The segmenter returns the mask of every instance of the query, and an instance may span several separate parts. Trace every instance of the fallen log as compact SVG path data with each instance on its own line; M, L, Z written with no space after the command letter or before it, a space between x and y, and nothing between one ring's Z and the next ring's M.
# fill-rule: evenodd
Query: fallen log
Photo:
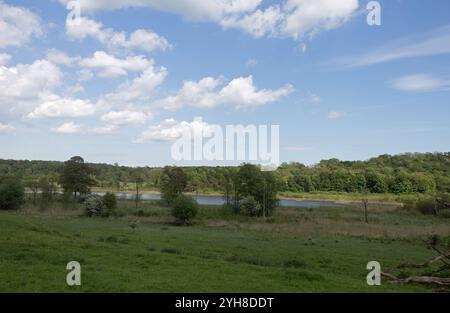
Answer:
M450 286L450 278L435 277L425 276L413 276L405 278L398 278L395 276L391 274L382 272L382 276L386 277L391 280L395 283L411 283L432 284L437 284L443 286Z

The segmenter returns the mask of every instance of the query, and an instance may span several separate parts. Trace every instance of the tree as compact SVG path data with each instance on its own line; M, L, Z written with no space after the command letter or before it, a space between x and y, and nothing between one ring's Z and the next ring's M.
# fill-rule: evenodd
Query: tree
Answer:
M184 225L188 224L197 214L198 210L198 203L191 197L181 195L172 201L172 216L176 218L178 222Z
M388 190L388 185L383 176L380 175L373 171L368 171L365 175L366 185L370 192L375 193L386 193Z
M115 213L117 206L117 200L115 194L110 192L107 192L103 197L102 201L103 201L104 208L105 212L104 215L109 216Z
M181 168L176 167L172 167L166 166L163 171L161 181L161 189L162 199L168 204L172 204L175 199L181 195L185 190L187 186L187 177L185 173Z
M84 159L78 156L76 156L65 162L60 178L60 183L66 192L71 192L76 199L77 195L82 195L90 193L90 187L95 186L95 180L93 179L94 171L90 166L84 163Z
M13 177L9 177L1 181L0 186L0 210L15 210L19 209L24 202L25 194L24 187L20 181Z
M263 172L258 166L251 164L244 164L239 167L239 169L233 177L232 182L233 186L234 210L237 213L241 211L242 202L240 204L242 198L250 199L250 198L257 202L259 209L255 211L255 215L270 216L273 212L277 204L277 194L279 185L273 173L271 172ZM251 201L247 201L250 207Z
M144 180L144 179L141 172L139 170L135 170L132 176L133 176L133 180L135 187L135 204L136 208L137 208L141 198L141 191Z

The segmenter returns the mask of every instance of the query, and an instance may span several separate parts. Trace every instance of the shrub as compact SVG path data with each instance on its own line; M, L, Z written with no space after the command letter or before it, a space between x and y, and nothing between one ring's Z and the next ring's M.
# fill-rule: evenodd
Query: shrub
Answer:
M90 217L96 216L100 217L105 216L105 206L103 200L100 196L94 195L90 195L88 196L87 196L84 202L86 216Z
M15 210L19 209L24 202L25 194L24 190L24 186L16 179L12 178L6 178L0 185L0 210Z
M104 215L110 216L111 215L115 214L115 213L117 206L117 200L115 194L110 192L107 192L103 197L104 211Z
M443 209L438 211L438 216L442 218L450 218L450 209Z
M429 199L425 199L419 200L416 204L416 209L423 214L430 215L435 215L437 214L436 209L436 203L434 199L428 198Z
M240 204L240 209L242 213L243 214L249 216L260 216L262 212L261 207L259 204L253 197L250 196L243 199Z
M193 219L197 215L198 211L198 203L191 197L181 195L174 200L172 206L172 216L176 218L178 222L182 224L186 224Z

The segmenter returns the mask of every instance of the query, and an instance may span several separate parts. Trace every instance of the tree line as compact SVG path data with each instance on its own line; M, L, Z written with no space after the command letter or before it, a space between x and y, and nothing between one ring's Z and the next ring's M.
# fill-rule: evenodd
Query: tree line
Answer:
M307 166L300 163L284 163L274 172L278 190L288 192L312 192L316 191L337 192L354 192L393 193L397 194L410 193L450 192L450 153L412 153L397 155L384 155L365 161L343 161L336 159L324 160L312 166ZM138 167L134 168L119 165L95 164L89 164L92 173L93 185L110 190L161 189L165 175L164 168ZM12 176L20 178L31 189L36 189L37 185L46 182L49 188L63 187L59 178L60 173L64 170L64 162L0 160L0 177ZM183 171L187 177L186 190L191 192L212 191L221 192L229 187L236 168L232 167L183 167Z

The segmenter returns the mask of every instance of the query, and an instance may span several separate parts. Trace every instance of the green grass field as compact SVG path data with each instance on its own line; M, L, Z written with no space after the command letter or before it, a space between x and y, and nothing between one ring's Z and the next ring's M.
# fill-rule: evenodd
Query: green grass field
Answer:
M404 262L422 262L434 256L433 251L427 249L421 240L432 234L439 235L445 246L450 244L450 221L390 207L371 205L368 225L362 222L362 213L359 207L307 209L297 208L279 208L274 216L268 219L235 216L219 207L202 207L195 225L187 227L173 226L168 209L153 202L144 202L136 209L132 202L119 201L119 217L104 219L84 217L81 207L62 208L58 203L41 208L29 205L16 212L0 212L0 292L269 292L431 292L435 287L419 285L397 285L384 280L381 286L371 287L366 284L366 264L373 260L380 262L384 271L403 276L421 272L425 270L401 271L394 268ZM66 264L73 260L80 262L82 269L82 287L68 287L66 283Z

